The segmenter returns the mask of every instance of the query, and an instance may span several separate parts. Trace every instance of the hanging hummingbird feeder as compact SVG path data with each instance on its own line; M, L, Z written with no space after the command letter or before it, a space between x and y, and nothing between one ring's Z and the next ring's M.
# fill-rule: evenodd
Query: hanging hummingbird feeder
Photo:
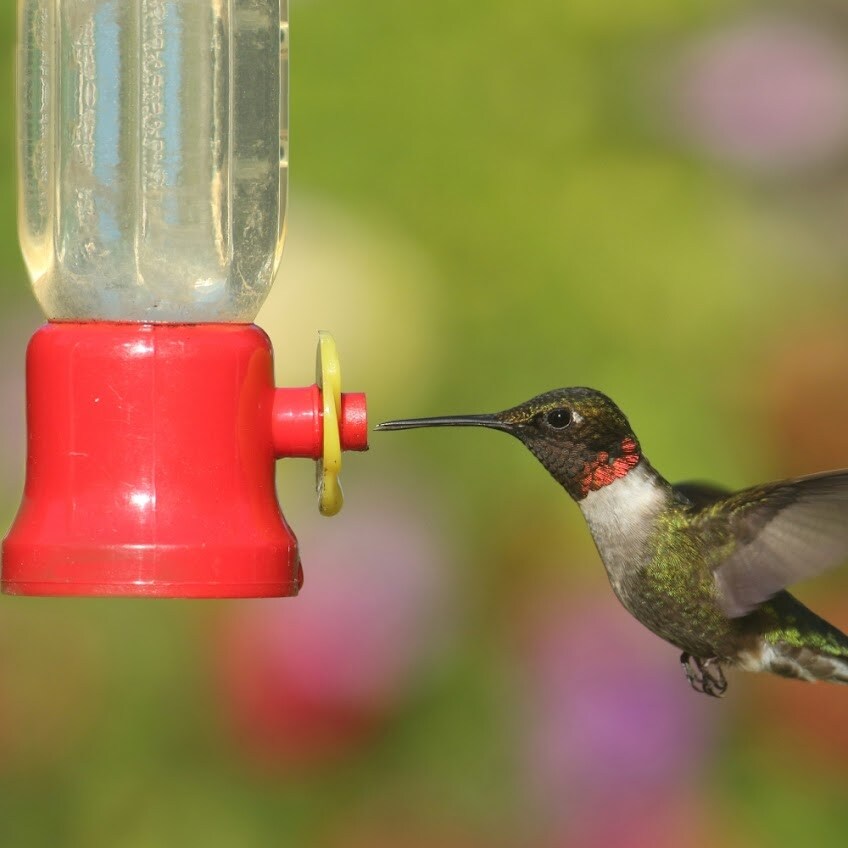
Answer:
M5 593L32 595L114 595L172 597L254 597L296 594L302 581L297 543L277 504L274 459L306 456L319 462L319 506L328 515L342 506L337 479L342 451L367 449L365 395L341 393L336 348L330 336L320 334L317 384L301 388L274 388L270 340L253 322L275 276L283 243L287 190L288 0L119 0L20 0L18 58L19 233L36 297L49 320L30 341L27 356L28 459L23 502L2 549L2 588Z

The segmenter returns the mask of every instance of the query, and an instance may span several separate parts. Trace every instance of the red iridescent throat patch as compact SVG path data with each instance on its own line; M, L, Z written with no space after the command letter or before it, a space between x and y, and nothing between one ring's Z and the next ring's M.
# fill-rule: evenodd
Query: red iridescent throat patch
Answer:
M619 455L613 456L605 451L599 452L594 460L585 464L583 476L581 480L581 492L584 497L590 492L599 490L625 475L638 464L641 458L636 442L631 437L627 437L621 442Z

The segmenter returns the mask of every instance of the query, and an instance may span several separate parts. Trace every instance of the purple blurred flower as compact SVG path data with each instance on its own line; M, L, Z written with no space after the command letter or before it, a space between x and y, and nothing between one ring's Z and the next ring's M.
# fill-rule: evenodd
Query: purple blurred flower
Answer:
M306 571L305 587L297 599L249 602L228 607L222 631L224 696L235 732L249 752L270 763L318 761L334 757L358 743L402 702L444 636L451 588L437 524L390 491L373 498L361 493L346 504L343 516L329 523L298 529Z
M696 780L712 737L719 704L691 692L677 663L677 653L635 622L611 600L586 598L579 604L564 598L541 602L534 611L525 660L527 670L526 759L532 791L549 817L576 823L607 808L613 796L620 807L650 805L650 799L684 790Z
M722 31L697 43L687 52L678 70L677 109L685 132L700 146L713 155L748 168L776 170L810 165L841 152L848 139L848 58L844 44L812 24L765 18Z

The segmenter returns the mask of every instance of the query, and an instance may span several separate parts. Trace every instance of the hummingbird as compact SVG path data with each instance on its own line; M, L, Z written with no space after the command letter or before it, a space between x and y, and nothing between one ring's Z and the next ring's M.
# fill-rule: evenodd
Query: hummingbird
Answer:
M680 662L690 686L699 693L720 698L727 690L725 666L810 681L848 682L848 636L814 613L787 591L788 586L818 574L848 558L848 470L832 471L748 488L735 493L700 481L672 485L649 463L627 418L609 397L592 388L572 387L548 391L503 412L387 421L377 426L380 431L425 427L472 426L504 431L523 443L580 507L604 565L613 591L626 610L651 631L681 651Z

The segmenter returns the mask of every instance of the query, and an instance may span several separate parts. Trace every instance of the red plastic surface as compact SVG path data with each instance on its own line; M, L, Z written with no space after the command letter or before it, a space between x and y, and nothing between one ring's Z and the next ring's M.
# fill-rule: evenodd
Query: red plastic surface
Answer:
M120 595L173 597L258 597L296 594L302 582L297 543L277 504L273 462L278 455L314 456L315 432L321 437L320 398L317 388L274 390L272 354L267 335L253 325L83 324L49 324L40 329L31 341L27 357L28 460L25 490L19 513L3 546L2 589L6 593L40 595Z
M362 393L342 393L341 400L340 435L341 447L343 451L364 451L368 449L368 435L366 401L366 396Z
M316 384L308 387L296 388L280 388L275 391L272 415L272 438L275 455L279 457L302 457L316 459L321 458L323 446L323 429L321 392Z

